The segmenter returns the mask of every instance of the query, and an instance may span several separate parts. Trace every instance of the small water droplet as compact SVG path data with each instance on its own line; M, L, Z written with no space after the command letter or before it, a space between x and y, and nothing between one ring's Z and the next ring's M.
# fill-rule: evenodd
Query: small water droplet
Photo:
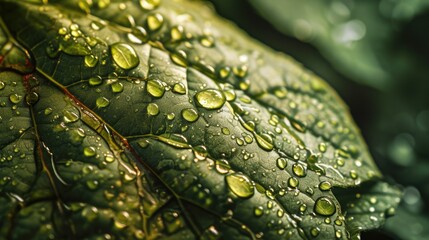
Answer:
M139 58L134 48L131 46L125 43L116 43L110 46L112 47L110 48L113 60L118 66L126 70L128 70L135 67L140 63Z
M88 79L88 81L89 85L94 86L100 85L103 81L103 79L99 76L94 76L96 77L92 77Z
M96 106L99 108L103 108L109 106L110 102L107 98L103 97L100 97L96 99Z
M224 104L226 100L224 95L219 90L213 89L206 89L197 93L195 96L197 103L202 107L206 109L211 109L209 110L217 109L221 108Z
M122 83L120 82L115 82L111 84L111 89L113 93L119 93L123 91L124 87Z
M131 32L127 34L128 39L133 43L137 44L141 44L147 42L148 39L146 30L142 27L140 26L136 26L132 28Z
M277 167L282 170L286 168L287 166L287 160L284 158L278 158L277 161Z
M96 55L91 54L90 55L86 55L84 58L84 63L86 67L91 67L89 68L95 67L98 62L98 57L94 56Z
M171 41L174 42L181 41L179 40L183 39L184 34L184 30L183 26L178 25L180 26L175 26L171 28L170 33Z
M165 88L163 84L160 80L149 80L147 83L147 91L150 95L154 97L159 98L163 96L165 92Z
M124 211L122 211L117 214L116 213L114 224L115 228L119 229L123 229L129 225L131 220L131 218L128 212Z
M72 123L78 121L80 117L78 113L69 111L68 110L64 110L63 113L63 118L65 123Z
M22 100L22 96L18 94L14 93L16 94L11 94L9 97L9 99L12 103L17 104Z
M160 3L160 0L140 0L139 2L141 7L145 10L152 10L158 7Z
M159 113L159 108L157 104L153 103L149 103L147 106L147 111L149 115L154 116L158 115Z
M214 46L214 38L212 36L208 36L204 35L206 36L202 36L199 40L202 46L209 48Z
M329 216L333 215L336 211L336 207L332 200L327 197L321 197L317 199L314 206L314 211L318 214L324 216Z
M229 173L229 172L231 168L227 160L222 159L220 160L216 160L215 165L216 171L221 174L225 174Z
M288 186L292 188L296 188L298 186L299 182L299 181L298 179L294 177L290 177L288 180Z
M229 188L233 193L239 197L244 198L250 198L254 193L254 186L253 184L248 177L240 173L232 173L234 174L227 175L225 178L227 184Z
M187 59L187 55L183 50L179 50L170 54L170 57L172 61L178 65L183 67L187 67L188 64Z
M292 170L295 175L299 177L305 177L306 175L306 168L301 164L297 163L292 166Z
M255 134L255 138L258 145L264 150L269 151L273 150L274 146L273 145L273 141L271 136L267 134L263 133L265 134L257 135L259 134Z
M312 227L310 231L310 232L313 237L317 237L319 235L320 231L321 230L317 227Z
M89 157L95 156L96 155L96 151L94 147L85 147L83 150L84 156Z
M3 90L5 88L6 84L2 81L0 81L0 90Z
M181 114L184 119L189 122L195 122L199 118L198 113L195 109L190 108L186 108L181 111Z
M186 88L184 84L182 83L177 83L175 84L174 85L172 91L175 93L182 94L186 94Z
M156 31L160 29L164 22L163 16L162 15L158 13L153 13L155 14L151 14L147 17L146 22L148 29L152 32Z
M34 92L29 92L31 93L26 94L25 98L27 105L31 106L37 103L39 99L39 97L38 93Z
M261 206L257 206L259 207L254 207L254 215L257 217L259 217L263 215L264 211L263 207Z
M326 181L322 181L319 185L319 189L322 191L329 191L332 187L331 183Z
M175 118L175 114L173 113L168 113L167 115L167 119L171 121L172 120Z

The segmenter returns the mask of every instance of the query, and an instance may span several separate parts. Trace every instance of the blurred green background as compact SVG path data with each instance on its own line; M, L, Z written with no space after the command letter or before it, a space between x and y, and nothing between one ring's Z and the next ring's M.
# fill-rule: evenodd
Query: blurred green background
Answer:
M334 87L347 104L364 137L375 160L387 179L400 185L404 193L400 207L397 211L396 216L389 219L384 228L363 234L361 239L400 239L409 240L428 239L429 231L429 0L304 0L211 0L216 11L222 16L233 22L253 37L273 48L292 56L306 67L322 77Z

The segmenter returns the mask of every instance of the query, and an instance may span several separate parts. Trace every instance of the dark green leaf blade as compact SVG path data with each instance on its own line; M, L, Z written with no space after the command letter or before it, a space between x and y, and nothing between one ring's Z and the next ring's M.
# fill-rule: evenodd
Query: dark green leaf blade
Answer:
M41 237L63 237L172 238L273 238L281 236L297 239L349 238L343 208L330 188L358 186L363 182L381 177L344 105L334 92L318 78L291 59L277 54L248 38L238 30L216 17L210 9L200 3L165 1L159 5L155 2L139 1L110 2L52 1L48 4L31 1L1 1L1 14L5 30L3 34L18 48L20 43L30 52L35 66L35 72L27 75L27 69L5 64L6 74L13 70L23 75L22 88L15 90L27 100L24 106L28 114L34 160L39 166L35 171L34 188L19 194L23 201L17 211L5 210L15 225L33 224L26 230L5 225L0 227L12 238L22 238L35 231ZM44 221L29 223L25 216L33 214ZM10 210L16 206L16 200L9 198ZM1 194L8 196L11 190L3 188ZM26 59L28 54L19 54L18 60ZM19 137L13 136L10 141L18 141ZM14 78L22 78L16 72Z

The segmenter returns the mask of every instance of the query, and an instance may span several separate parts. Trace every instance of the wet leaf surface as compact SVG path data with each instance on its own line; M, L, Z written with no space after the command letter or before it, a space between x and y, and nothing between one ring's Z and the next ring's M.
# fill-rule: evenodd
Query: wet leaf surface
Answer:
M250 39L238 29L215 16L210 8L202 3L182 1L70 1L35 1L1 1L0 67L0 144L1 148L0 165L0 216L8 221L0 222L0 233L10 239L37 238L125 238L148 239L160 238L245 239L263 238L318 239L345 239L380 225L367 223L365 217L350 222L347 217L356 215L371 216L361 200L345 200L349 194L334 194L332 189L347 188L367 199L367 190L361 190L362 183L371 182L375 187L368 194L386 204L373 205L377 213L396 207L399 190L379 181L381 176L344 104L327 84L289 57L275 52ZM348 203L353 203L360 208L351 208Z

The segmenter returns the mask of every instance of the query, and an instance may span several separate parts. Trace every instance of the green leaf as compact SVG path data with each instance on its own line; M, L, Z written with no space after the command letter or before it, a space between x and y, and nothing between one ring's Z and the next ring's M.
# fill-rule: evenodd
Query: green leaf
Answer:
M354 225L345 218L348 208L331 189L358 187L364 182L380 180L381 176L344 104L327 84L287 56L276 53L252 40L235 27L214 15L211 9L202 3L183 1L48 1L13 1L1 0L0 5L1 20L0 97L0 150L0 217L8 220L0 222L0 233L10 239L84 238L191 239L243 239L287 237L291 239L344 239L357 234ZM380 193L379 198L387 202L396 191L386 185L387 197ZM362 231L379 225L365 224Z
M429 6L429 1L425 0L397 1L315 1L310 4L306 1L292 0L283 1L269 0L252 0L251 2L257 11L280 31L286 34L315 45L339 72L357 81L379 89L389 88L395 81L398 74L398 69L412 71L410 60L403 45L396 46L397 39L405 25L418 15L428 10Z

